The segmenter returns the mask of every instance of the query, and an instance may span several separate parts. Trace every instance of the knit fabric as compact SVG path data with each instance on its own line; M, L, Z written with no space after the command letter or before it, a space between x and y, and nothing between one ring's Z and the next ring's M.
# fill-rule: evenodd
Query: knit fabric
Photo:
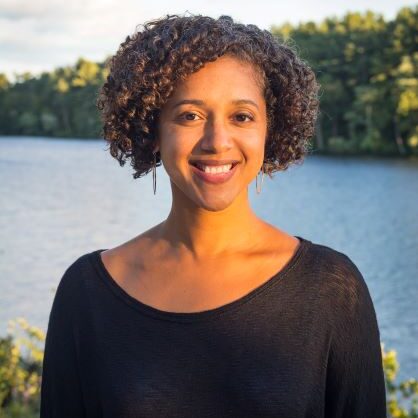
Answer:
M147 305L132 297L110 276L100 256L101 249L82 255L69 266L60 280L50 313L44 355L41 394L41 418L78 418L200 417L351 418L386 418L386 396L378 326L374 307L365 281L355 264L345 254L298 236L301 243L292 258L277 274L244 296L221 307L199 312L181 313L163 311Z

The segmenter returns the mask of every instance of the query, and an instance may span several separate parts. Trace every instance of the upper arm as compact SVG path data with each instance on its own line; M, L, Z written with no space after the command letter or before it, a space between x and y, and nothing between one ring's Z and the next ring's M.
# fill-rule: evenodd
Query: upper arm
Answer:
M341 264L335 267L333 285L329 295L332 316L331 321L333 325L327 369L326 410L325 417L340 418L361 418L370 417L381 418L386 417L386 395L379 330L374 306L367 286L362 275L352 261L345 256Z
M73 264L66 271L61 279L55 295L50 313L45 343L42 374L41 393L40 418L50 418L81 417L85 416L77 358L73 329L72 316L73 303L75 296L74 280L77 270Z

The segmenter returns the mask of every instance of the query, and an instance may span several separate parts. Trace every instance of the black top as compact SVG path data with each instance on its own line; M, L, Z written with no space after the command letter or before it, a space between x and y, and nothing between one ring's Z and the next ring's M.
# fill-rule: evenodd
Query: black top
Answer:
M153 417L199 417L362 418L386 418L386 399L379 330L373 304L366 284L359 270L345 254L298 236L301 244L284 268L258 287L239 299L220 307L200 312L184 313L167 312L148 306L129 295L109 274L100 256L101 249L82 255L67 268L58 286L50 314L44 353L41 399L41 418L90 417L126 418Z

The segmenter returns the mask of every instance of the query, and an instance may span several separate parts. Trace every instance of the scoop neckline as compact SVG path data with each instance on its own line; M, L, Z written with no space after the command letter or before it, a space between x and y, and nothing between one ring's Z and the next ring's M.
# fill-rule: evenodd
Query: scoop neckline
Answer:
M162 310L147 304L133 297L118 284L108 271L101 258L100 253L108 249L98 249L90 253L90 260L101 278L114 294L131 307L140 312L158 319L174 322L194 322L211 319L230 311L235 310L259 295L263 294L275 284L285 277L300 261L303 255L312 242L302 237L295 235L294 237L299 239L300 243L293 255L283 267L266 281L239 298L220 306L208 310L189 312L175 312Z

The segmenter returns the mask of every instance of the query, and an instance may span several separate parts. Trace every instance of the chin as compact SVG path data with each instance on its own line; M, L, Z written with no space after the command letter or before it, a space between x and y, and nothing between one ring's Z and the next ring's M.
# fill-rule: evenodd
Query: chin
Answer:
M222 198L216 197L212 197L207 199L202 198L198 200L195 200L195 204L199 207L208 211L215 212L221 211L227 209L232 204L234 199L229 198L229 199Z
M202 190L198 188L192 187L188 190L186 185L179 187L175 181L171 180L172 187L174 192L179 199L175 199L179 203L188 206L191 204L197 208L201 208L208 211L215 212L221 211L226 209L233 204L233 202L239 197L239 191L232 187L227 190L216 190L216 186L211 190Z

